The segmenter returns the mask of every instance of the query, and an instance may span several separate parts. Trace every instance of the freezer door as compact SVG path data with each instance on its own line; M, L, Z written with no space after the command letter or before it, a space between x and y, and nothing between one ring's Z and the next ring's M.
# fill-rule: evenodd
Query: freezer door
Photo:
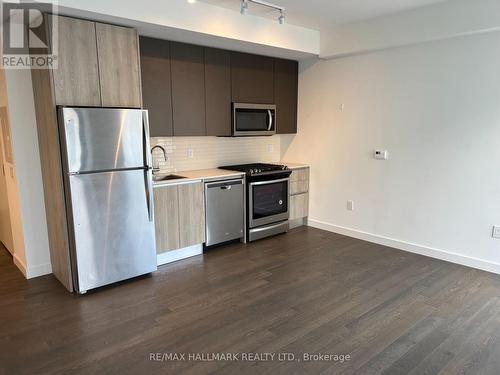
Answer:
M156 260L154 224L150 215L152 208L148 204L148 190L144 187L148 172L141 170L127 170L129 171L107 172L69 176L71 206L70 210L72 234L72 260L75 273L76 289L80 292L150 272L156 270Z
M147 164L145 158L144 139L145 133L143 123L143 111L134 109L88 108L81 108L61 107L59 111L62 142L66 147L66 172L74 173L143 167Z

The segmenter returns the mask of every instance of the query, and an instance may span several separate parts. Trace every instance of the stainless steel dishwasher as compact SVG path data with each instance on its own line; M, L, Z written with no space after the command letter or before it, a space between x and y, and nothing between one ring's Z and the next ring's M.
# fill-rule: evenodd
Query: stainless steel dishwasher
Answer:
M245 230L245 226L244 219L245 215L244 211L245 199L245 186L242 178L209 182L205 183L206 211L206 246L211 246L233 240L244 238Z

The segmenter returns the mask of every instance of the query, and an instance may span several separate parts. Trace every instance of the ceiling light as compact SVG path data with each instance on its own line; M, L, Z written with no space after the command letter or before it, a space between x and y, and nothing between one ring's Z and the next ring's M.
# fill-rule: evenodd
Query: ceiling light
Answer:
M246 0L242 0L240 12L242 15L246 15L248 10L248 1Z
M190 4L192 4L196 3L196 0L188 0L186 1Z
M280 12L280 16L279 16L278 20L280 24L284 24L285 22L285 8L277 5L275 5L264 0L242 0L241 3L241 7L240 12L242 15L246 15L248 10L248 4L250 3L259 5L274 9Z
M285 15L283 11L281 11L278 20L280 24L284 24L285 22Z

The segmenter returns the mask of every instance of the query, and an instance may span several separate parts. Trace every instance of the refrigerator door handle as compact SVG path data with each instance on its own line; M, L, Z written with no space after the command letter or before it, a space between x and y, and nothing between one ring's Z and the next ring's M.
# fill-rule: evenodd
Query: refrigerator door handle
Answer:
M143 122L144 138L144 149L146 166L145 173L145 181L148 203L149 222L153 222L153 207L154 203L153 199L152 172L152 156L150 150L150 140L148 110L143 110L142 113Z

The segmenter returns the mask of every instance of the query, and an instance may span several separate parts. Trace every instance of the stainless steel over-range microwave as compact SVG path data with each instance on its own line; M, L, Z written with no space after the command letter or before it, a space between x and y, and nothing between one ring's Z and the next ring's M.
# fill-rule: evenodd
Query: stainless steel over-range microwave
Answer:
M269 104L233 103L232 108L233 112L232 125L232 136L257 136L272 135L276 133L276 106Z

